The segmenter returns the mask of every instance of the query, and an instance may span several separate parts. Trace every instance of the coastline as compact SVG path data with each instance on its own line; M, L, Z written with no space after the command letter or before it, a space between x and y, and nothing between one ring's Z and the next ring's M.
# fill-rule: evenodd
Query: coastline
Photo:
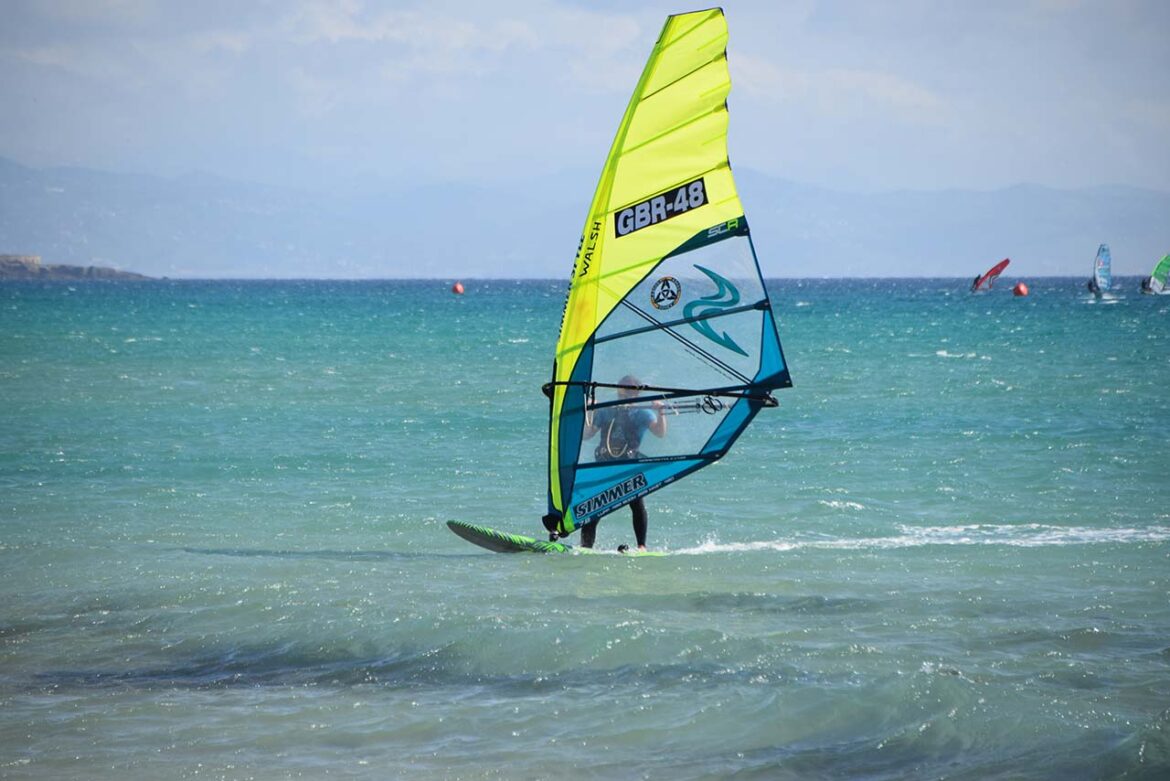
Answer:
M86 280L148 280L153 278L145 275L102 266L84 266L60 264L43 264L39 256L27 255L0 255L0 280L34 279L39 280L67 280L71 281Z

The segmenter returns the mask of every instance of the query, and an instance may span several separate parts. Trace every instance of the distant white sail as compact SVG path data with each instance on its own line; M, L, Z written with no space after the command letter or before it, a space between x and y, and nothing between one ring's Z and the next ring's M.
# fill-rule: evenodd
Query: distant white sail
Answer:
M1094 262L1093 277L1087 285L1090 291L1099 296L1111 288L1111 254L1107 244L1100 244Z

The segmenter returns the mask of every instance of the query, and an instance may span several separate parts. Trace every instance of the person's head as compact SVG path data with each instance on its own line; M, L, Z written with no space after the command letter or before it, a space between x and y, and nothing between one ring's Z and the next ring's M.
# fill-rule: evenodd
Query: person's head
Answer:
M617 394L619 398L633 398L639 396L641 383L638 378L632 375L625 375L620 379L618 384L625 387L618 388Z

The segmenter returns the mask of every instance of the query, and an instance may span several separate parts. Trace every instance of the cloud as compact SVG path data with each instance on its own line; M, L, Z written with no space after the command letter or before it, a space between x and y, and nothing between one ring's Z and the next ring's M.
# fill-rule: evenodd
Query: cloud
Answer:
M288 182L317 180L324 168L303 161L329 158L326 173L396 177L406 168L423 176L440 170L487 180L523 169L594 166L608 144L668 9L664 0L643 4L573 0L514 0L496 5L460 0L294 0L240 3L235 0L0 0L5 16L0 28L0 154L38 165L61 161L165 172L195 169ZM1158 41L1170 18L1170 3L1129 0L1106 4L1059 0L974 4L953 0L914 0L885 4L797 0L780 4L727 0L736 146L777 173L830 185L863 177L877 186L988 186L1024 180L1064 185L1114 181L1157 186L1167 178L1167 51Z
M644 20L630 14L608 14L573 9L552 14L544 23L545 49L554 54L551 64L566 66L570 81L588 93L616 91L627 95L631 92L644 66L657 28Z
M219 52L241 54L251 48L254 42L254 36L246 32L226 30L227 31L210 31L194 33L186 39L186 43L194 53L202 55Z
M17 1L13 3L23 16L41 19L55 24L104 29L139 28L156 18L160 10L158 0L48 0L33 0L26 2Z
M329 43L339 51L366 44L378 44L377 72L387 83L402 84L418 78L445 77L471 83L499 70L507 56L524 57L530 64L529 69L549 79L562 72L565 81L588 92L629 90L644 62L653 35L645 21L634 14L600 12L537 0L500 7L435 3L423 9L389 9L352 0L338 3L308 0L292 10L280 25L290 42L307 48ZM652 26L661 24L661 18L655 14Z
M812 71L787 68L761 58L748 55L735 57L730 63L735 87L760 97L769 97L782 104L798 104L806 115L812 112L821 117L836 119L849 119L866 116L873 118L877 116L900 123L916 125L937 124L945 122L951 113L948 101L930 89L907 79L888 73L857 69L834 68Z
M435 12L431 9L413 10L380 10L354 0L327 3L323 0L310 0L295 7L281 25L291 40L299 45L363 43L386 43L407 49L427 52L432 60L441 60L455 53L471 51L500 52L513 47L533 48L538 40L533 28L521 19L500 18L494 14L484 21L464 14L453 16Z
M4 56L13 60L36 66L66 70L80 71L77 61L75 47L59 44L12 47L3 52Z

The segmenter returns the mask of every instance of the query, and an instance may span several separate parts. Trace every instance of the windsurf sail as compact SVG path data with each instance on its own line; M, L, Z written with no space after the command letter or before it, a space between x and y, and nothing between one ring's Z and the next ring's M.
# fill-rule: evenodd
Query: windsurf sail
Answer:
M543 386L550 399L548 509L543 523L553 535L564 536L721 458L763 407L777 405L771 390L792 386L772 309L728 160L727 145L729 74L726 56L727 26L721 8L669 16L653 49L618 128L588 213L572 272L550 383Z
M1094 261L1093 278L1089 284L1090 291L1099 294L1109 290L1111 286L1111 254L1107 244L1100 244Z
M975 278L971 288L971 292L983 292L991 289L994 283L1010 263L1010 259L1005 258L992 267L982 275Z
M1170 289L1167 288L1167 277L1170 276L1170 253L1161 258L1154 268L1150 276L1143 285L1143 292L1154 294L1163 294L1170 293Z

